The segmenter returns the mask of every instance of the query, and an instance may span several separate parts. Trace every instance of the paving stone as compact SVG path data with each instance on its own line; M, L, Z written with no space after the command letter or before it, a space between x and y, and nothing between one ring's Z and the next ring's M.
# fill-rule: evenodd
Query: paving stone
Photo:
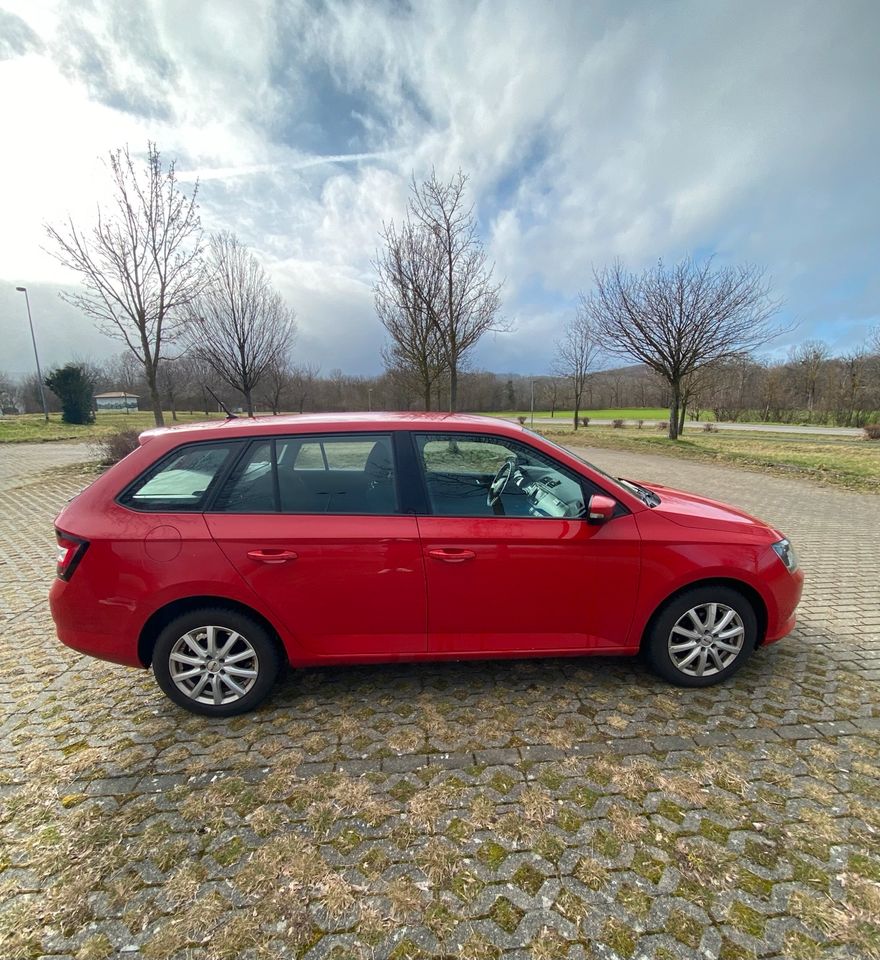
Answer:
M53 556L52 516L85 482L83 448L49 444L0 459L0 616L5 628L0 657L0 957L146 956L208 960L212 943L238 944L237 957L392 958L676 957L863 958L876 952L880 929L869 908L880 868L880 607L875 584L880 562L880 498L672 458L594 451L590 458L613 473L646 477L728 500L767 519L794 540L808 576L798 627L791 637L762 651L728 684L699 691L670 687L632 661L619 658L385 665L303 671L281 683L272 700L255 714L217 723L184 714L160 695L149 674L83 658L57 643L45 603Z

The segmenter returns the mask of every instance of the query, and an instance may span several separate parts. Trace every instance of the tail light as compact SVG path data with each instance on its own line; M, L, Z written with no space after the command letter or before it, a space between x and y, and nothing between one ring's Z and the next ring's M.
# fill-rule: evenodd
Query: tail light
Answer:
M88 541L60 531L56 529L57 549L57 562L56 575L63 580L69 580L83 556L88 546Z

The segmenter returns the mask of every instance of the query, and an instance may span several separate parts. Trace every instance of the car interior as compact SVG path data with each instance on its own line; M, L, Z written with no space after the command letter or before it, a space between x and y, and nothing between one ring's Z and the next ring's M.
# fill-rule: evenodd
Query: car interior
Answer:
M438 515L573 518L583 517L585 508L585 493L580 481L549 462L542 462L522 447L505 445L499 438L439 438L435 435L421 435L416 438L425 472L426 483L433 512Z
M278 484L281 511L288 513L328 513L373 514L393 513L396 507L390 438L381 437L364 439L290 439L276 444ZM220 492L213 509L222 512L272 512L276 511L271 443L257 443Z

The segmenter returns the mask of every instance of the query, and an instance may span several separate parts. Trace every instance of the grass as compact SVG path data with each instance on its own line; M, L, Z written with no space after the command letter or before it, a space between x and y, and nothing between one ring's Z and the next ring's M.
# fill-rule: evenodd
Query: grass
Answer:
M785 476L797 476L824 483L869 492L880 493L880 444L856 438L751 432L709 433L695 430L687 431L679 441L671 441L660 431L629 428L590 427L576 431L544 429L549 438L575 449L589 447L648 453L731 464Z
M613 419L618 418L636 420L640 419L649 420L667 420L669 415L668 409L662 408L605 408L603 409L583 409L579 411L579 417L588 417L592 419ZM521 411L497 411L485 414L491 416L511 418L519 416L531 417L531 413L528 409ZM562 420L571 420L573 416L573 410L556 410L552 418ZM536 409L534 415L536 419L542 419L551 418L551 412L547 410L540 410Z
M558 414L559 426L542 425L542 431L553 439L573 448L594 447L639 452L724 463L786 476L798 476L815 481L862 491L880 493L880 443L857 438L800 434L775 434L745 431L708 433L692 426L679 441L670 441L664 433L649 425L642 429L632 426L616 429L606 426L591 426L573 431L562 414ZM94 425L74 426L61 423L59 415L51 415L48 425L39 414L0 418L0 443L98 439L122 429L144 430L153 426L152 414L145 410L126 414L119 412L99 412ZM664 411L647 408L643 410L593 411L589 415L613 413L629 418L636 413L639 419L657 419ZM204 413L178 413L179 423L204 420Z
M127 413L120 411L97 412L95 423L87 425L74 425L63 423L60 414L50 414L48 424L41 414L27 414L0 418L0 443L61 441L66 440L90 440L99 439L121 430L133 430L142 431L155 426L153 414L149 411L135 411ZM223 414L211 414L207 419L202 411L190 412L178 412L178 422L193 422L222 418ZM166 411L166 427L174 424L170 414Z

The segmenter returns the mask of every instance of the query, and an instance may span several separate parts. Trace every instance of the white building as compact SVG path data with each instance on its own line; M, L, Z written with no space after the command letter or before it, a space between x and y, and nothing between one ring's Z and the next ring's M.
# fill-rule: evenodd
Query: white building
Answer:
M96 408L99 411L112 410L138 410L138 395L130 394L123 392L116 391L99 394L94 397Z

